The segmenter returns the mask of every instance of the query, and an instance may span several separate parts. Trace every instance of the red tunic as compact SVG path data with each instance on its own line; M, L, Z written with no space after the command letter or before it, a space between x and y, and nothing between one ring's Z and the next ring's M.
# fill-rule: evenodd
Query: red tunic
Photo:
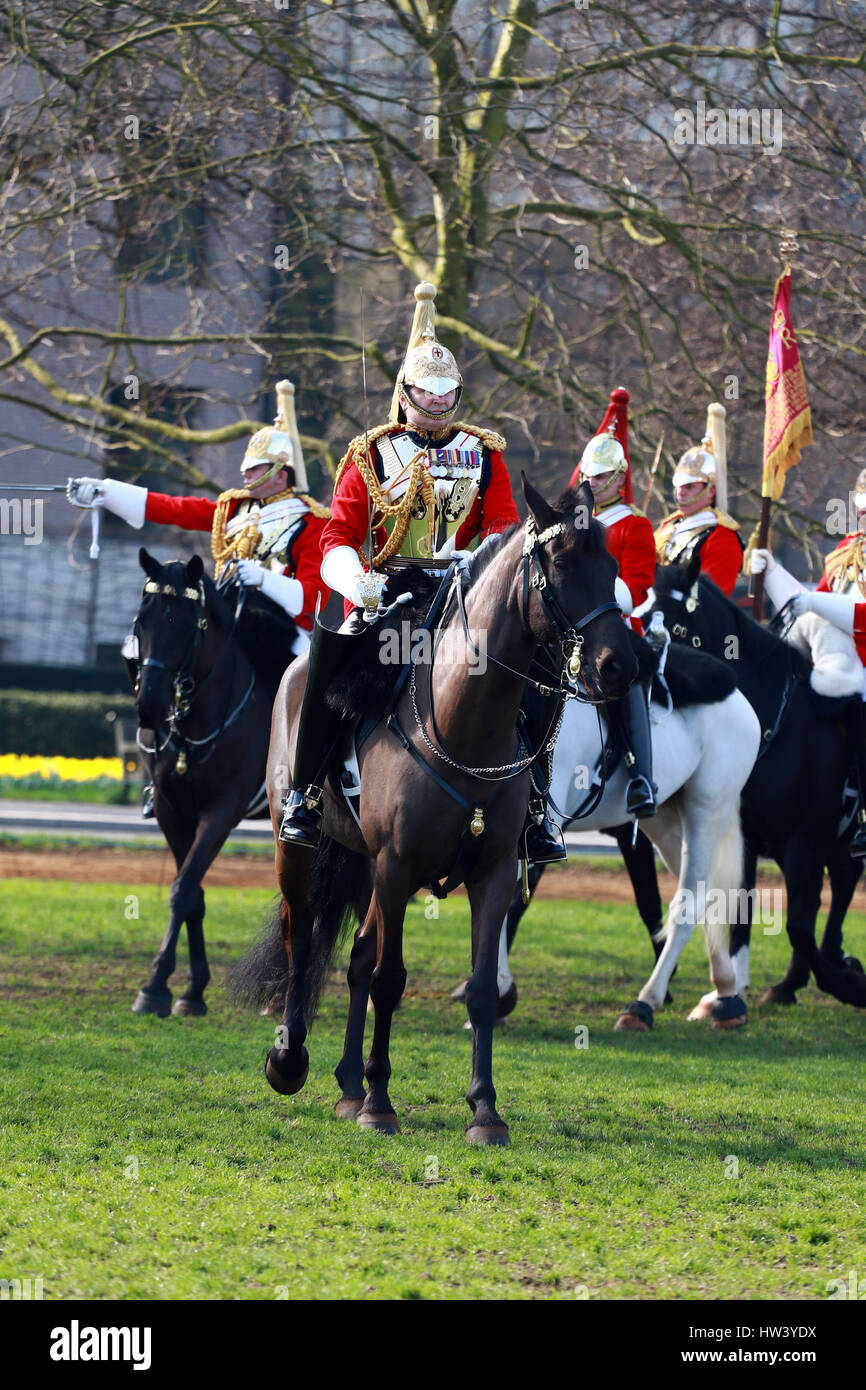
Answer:
M295 620L298 627L310 630L318 596L321 591L323 610L329 598L329 590L324 587L320 574L322 555L321 547L326 521L308 513L303 519L303 525L294 540L283 573L298 580L303 588L303 610ZM217 501L203 497L179 497L148 491L146 502L145 519L157 523L175 525L185 530L211 531ZM234 499L229 503L228 520L232 518L241 499Z
M490 451L490 478L476 497L468 514L457 530L454 548L465 549L473 539L499 533L519 522L508 473L500 452ZM331 502L331 515L324 528L322 539L322 558L338 546L348 546L358 553L366 545L368 525L368 494L366 485L355 463L351 462L344 471ZM387 532L381 527L375 537L377 550L386 542ZM344 602L346 615L352 611L353 604L348 599Z
M726 595L730 596L741 573L743 562L743 548L737 533L728 527L716 524L703 544L700 551L701 573L715 583Z
M628 588L635 608L644 603L654 579L656 564L656 553L654 533L651 523L644 514L631 513L605 527L607 547L617 562L620 577ZM639 619L630 617L629 621L635 632L642 633L644 629Z
M866 602L859 602L855 604L853 634L857 652L862 664L866 667ZM817 586L817 592L834 592L828 578L826 566L821 580ZM856 532L847 536L834 548L834 552L845 548L860 534Z

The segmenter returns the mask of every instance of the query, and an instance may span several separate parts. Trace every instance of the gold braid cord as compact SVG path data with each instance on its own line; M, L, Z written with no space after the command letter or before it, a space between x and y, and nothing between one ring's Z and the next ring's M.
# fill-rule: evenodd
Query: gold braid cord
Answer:
M825 563L825 575L832 590L837 582L846 581L849 585L855 583L861 595L866 596L866 592L860 579L861 572L866 568L866 559L864 553L863 537L858 534L850 539L849 543L832 551Z
M412 514L419 492L427 508L427 536L430 553L433 553L435 525L435 486L420 454L413 464L407 489L397 503L391 503L383 491L376 474L372 454L372 447L378 439L388 434L403 433L408 427L402 424L389 423L371 430L366 437L368 446L365 450L365 435L360 435L351 441L337 471L335 482L335 493L347 468L354 463L362 477L372 504L372 529L376 531L386 520L393 519L393 527L384 545L373 557L373 568L382 568L392 556L399 555L411 524ZM459 422L449 428L449 433L453 430L465 430L476 435L488 450L501 452L505 447L505 439L496 433ZM365 565L369 559L363 551L358 552Z
M226 537L226 528L232 501L238 500L254 500L249 489L227 489L217 500L211 531L211 547L215 569L215 579L219 580L222 570L229 561L252 558L259 535L258 516L253 514L247 524L228 541ZM329 508L323 506L306 494L296 494L294 489L288 489L264 499L258 499L265 503L277 502L296 495L306 503L312 515L319 518L330 516Z

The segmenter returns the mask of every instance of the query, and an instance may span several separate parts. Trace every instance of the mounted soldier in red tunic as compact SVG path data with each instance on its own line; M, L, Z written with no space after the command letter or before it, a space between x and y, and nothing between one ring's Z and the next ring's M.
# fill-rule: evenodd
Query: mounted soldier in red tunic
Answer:
M856 708L854 748L860 803L856 829L848 847L852 857L866 859L866 712L862 703L866 698L866 468L859 473L853 495L859 529L845 537L826 558L822 577L815 591L809 591L776 560L769 549L756 548L750 555L751 573L764 573L764 591L778 610L790 602L790 610L797 619L811 613L825 622L802 629L814 667L810 682L819 693L838 697L852 693L861 696ZM826 622L836 630L836 642L826 641ZM799 622L789 636L795 645L802 645L796 641Z
M239 585L261 589L263 595L288 613L299 628L294 654L304 650L320 590L321 540L328 512L309 495L304 459L295 416L293 383L284 380L276 384L278 411L273 427L261 428L250 440L241 465L244 486L223 492L216 500L205 497L176 497L113 479L71 479L67 492L72 504L87 507L102 505L139 530L146 521L179 526L186 530L210 531L216 581L232 565Z
M627 444L628 392L620 387L611 393L611 401L598 434L589 441L569 482L572 487L585 480L592 487L595 517L605 528L608 551L616 558L619 571L615 590L624 614L629 615L646 601L655 573L656 553L652 526L645 514L634 504ZM646 694L638 682L634 684L623 699L609 705L606 712L616 727L626 749L626 763L633 771L625 794L628 815L646 819L657 811L656 790L652 780L651 739ZM627 615L627 621L639 635L643 630L639 619Z
M330 518L322 538L324 583L344 595L346 620L338 633L315 623L293 778L280 833L281 840L313 848L320 838L322 789L329 752L339 731L338 721L326 705L323 692L352 659L353 640L377 619L388 597L388 578L408 563L423 570L426 561L453 559L519 522L510 481L502 456L506 441L494 431L456 420L464 383L454 355L437 340L435 330L435 287L424 282L415 289L416 308L408 348L395 385L389 422L351 440L337 474ZM547 819L544 799L531 802L527 849L531 858L565 858L561 835Z
M666 518L656 530L655 535L658 562L662 564L687 564L695 553L700 553L701 574L715 583L729 597L742 570L744 549L738 524L727 513L727 500L724 407L715 402L709 406L707 433L699 446L688 449L679 460L672 481L678 509Z

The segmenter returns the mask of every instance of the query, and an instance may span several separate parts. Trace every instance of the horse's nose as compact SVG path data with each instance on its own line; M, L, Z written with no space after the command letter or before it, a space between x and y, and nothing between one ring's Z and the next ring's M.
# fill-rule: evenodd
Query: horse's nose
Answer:
M624 694L634 673L633 669L627 670L620 656L610 648L605 648L597 660L597 670L600 683L604 693L614 696Z

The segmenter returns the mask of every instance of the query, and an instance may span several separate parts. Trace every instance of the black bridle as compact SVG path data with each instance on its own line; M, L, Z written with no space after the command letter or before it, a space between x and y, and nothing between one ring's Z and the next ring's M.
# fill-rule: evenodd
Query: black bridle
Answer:
M179 746L177 768L179 774L186 771L189 751L211 745L206 753L198 758L199 765L205 763L215 751L217 740L239 717L252 694L257 675L252 669L250 682L239 704L230 713L228 702L220 725L203 739L192 739L181 731L181 723L214 675L225 652L231 651L234 663L236 656L234 637L246 597L246 587L240 586L234 615L225 645L204 677L196 684L193 673L201 642L208 625L206 609L207 597L204 583L201 579L196 588L188 587L182 588L148 579L144 585L142 599L149 594L193 600L200 608L191 638L180 664L174 670L159 658L147 657L141 661L141 668L148 667L166 671L172 679L173 701L167 716L168 735L160 745L156 730L153 750L139 743L143 751L157 756L167 749ZM140 623L137 615L132 629L140 643ZM229 700L234 673L228 686Z

